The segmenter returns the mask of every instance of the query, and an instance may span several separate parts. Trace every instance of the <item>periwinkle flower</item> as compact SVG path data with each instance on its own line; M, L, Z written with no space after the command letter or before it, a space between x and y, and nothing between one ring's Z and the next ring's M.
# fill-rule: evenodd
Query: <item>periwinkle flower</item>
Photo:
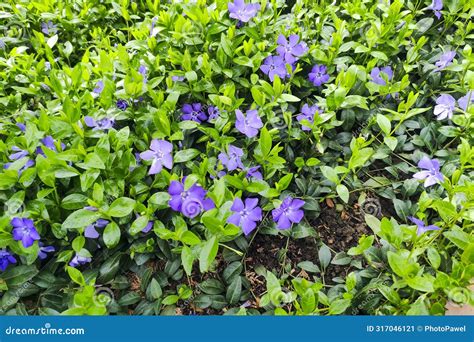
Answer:
M47 22L42 22L41 25L41 31L46 35L52 35L56 34L57 30L57 28L55 24L50 20Z
M419 180L425 180L424 187L428 187L435 184L443 181L444 179L442 174L440 171L440 165L437 159L431 159L425 156L417 163L419 168L425 170L415 173L412 177Z
M305 123L304 125L303 121L307 121L311 124L315 123L314 122L314 117L316 113L320 113L321 109L316 105L310 106L308 104L304 104L301 110L301 113L296 117L298 122L302 123L302 130L306 131L310 131L312 127L308 127Z
M183 183L178 181L171 181L168 192L171 196L169 203L170 207L175 211L180 211L185 217L193 218L200 214L203 211L209 210L215 207L214 202L210 198L206 198L207 194L207 191L197 184L193 184L189 189L185 190Z
M26 130L26 125L22 123L18 123L20 122L16 123L16 126L23 132L27 131Z
M155 26L157 21L157 17L153 17L151 23L149 36L151 37L155 37L158 32L155 32Z
M47 71L51 70L51 63L48 61L46 61L45 64L45 70Z
M99 238L100 234L98 233L96 229L99 228L105 228L109 223L109 221L104 219L98 219L96 222L86 227L84 232L84 236L88 238L96 239Z
M172 80L173 82L184 81L185 79L185 77L184 76L180 76L174 75L176 76L172 76Z
M208 121L214 120L218 118L220 114L219 109L215 106L211 106L213 105L209 106L208 106L207 110L208 114Z
M153 227L154 223L155 222L150 220L147 224L142 230L141 232L146 234L146 233L150 232Z
M306 203L302 200L298 199L293 199L290 195L283 200L280 206L272 211L272 216L274 221L277 222L277 228L281 230L289 229L293 223L298 223L304 218L304 213L302 209L299 209Z
M76 254L71 261L70 260L69 266L73 267L77 267L81 265L83 265L87 263L90 263L92 259L90 257L86 257Z
M39 242L39 247L38 255L39 259L43 260L47 258L48 257L48 253L51 253L55 251L55 247L53 246L43 246L45 245L41 242Z
M431 5L427 8L433 10L436 17L439 19L441 18L441 12L440 12L443 8L443 1L441 0L433 0Z
M31 219L15 217L10 222L13 228L12 233L13 239L17 241L22 241L23 247L27 248L33 245L34 241L41 239L34 225L34 223Z
M128 107L129 106L127 101L123 99L118 99L116 102L116 107L121 110L124 111L125 111Z
M104 118L96 121L96 120L89 116L87 116L83 119L87 127L93 128L94 132L96 130L107 130L112 128L114 124L114 119Z
M238 169L236 168L240 168L243 169L244 167L242 163L241 158L244 154L242 149L232 145L228 145L228 153L223 152L219 154L218 159L221 161L222 165L226 167L228 171L232 171Z
M261 172L259 171L260 167L261 166L256 166L246 169L246 178L249 179L253 178L259 180L263 180L263 177Z
M230 210L234 213L227 220L227 222L235 225L241 228L245 235L247 236L257 227L257 222L262 220L262 209L258 205L258 198L249 198L245 199L245 203L239 198L235 198L235 199Z
M140 65L139 70L138 68L138 72L143 76L143 82L146 83L147 83L147 73L148 71L145 65Z
M93 92L97 94L101 94L102 90L103 92L104 86L104 82L101 80L99 80L96 84L95 89L94 87Z
M140 158L148 161L152 160L152 164L148 173L149 175L156 174L161 172L163 166L169 169L173 168L172 167L173 161L172 153L173 145L169 142L162 140L152 139L150 146L150 150L145 151L140 154Z
M260 70L269 77L269 79L273 82L275 75L278 75L280 79L284 79L288 76L288 72L286 68L286 64L284 59L280 56L270 56L265 59L263 63L260 67Z
M417 227L417 236L419 236L423 234L428 231L439 230L440 230L440 228L434 225L431 225L425 226L425 223L421 220L414 217L408 217Z
M325 83L329 80L330 77L327 73L327 67L324 65L314 65L311 71L308 75L309 81L313 83L313 85L318 86L318 87Z
M182 120L189 120L201 123L206 120L207 120L207 116L203 110L201 103L194 103L192 104L184 104L182 108Z
M474 91L470 91L464 96L458 99L458 103L460 108L465 111L467 111L470 104L474 103Z
M15 264L17 261L13 255L5 249L0 249L0 269L3 273L5 271L7 267L11 264Z
M381 85L383 86L387 84L385 78L384 80L384 76L388 81L391 81L393 77L393 72L391 66L387 66L382 68L374 67L371 71L370 76L372 80L375 84Z
M434 115L437 116L437 120L442 120L448 118L448 119L452 119L456 101L455 100L451 95L447 94L441 94L436 101L436 105L434 108Z
M260 4L245 4L244 0L234 0L234 2L229 2L228 4L229 16L242 22L246 23L255 16L260 9Z
M17 171L19 177L26 169L27 169L35 165L35 163L33 160L29 159L28 159L24 165ZM4 165L4 169L9 169L12 163L7 163Z
M454 51L447 51L447 52L441 55L439 60L435 63L435 66L438 68L435 70L439 71L442 70L451 64L456 54L456 52Z
M6 45L3 39L0 39L0 49L3 50L6 48Z
M260 118L257 110L247 110L246 115L243 114L241 110L236 110L236 120L235 125L238 130L249 138L254 137L258 134L260 128L264 127L262 121Z
M40 140L43 145L49 149L55 152L58 152L57 147L56 149L55 141L53 137L49 135L44 138ZM45 156L45 154L42 146L38 146L36 149L36 153ZM61 143L61 150L64 150L65 146L65 144L63 143Z
M29 155L29 152L20 148L16 146L12 146L11 150L15 152L15 153L10 154L9 157L10 160L18 160L25 157Z
M280 34L276 42L280 45L276 49L277 53L288 63L291 64L295 63L298 59L300 57L308 51L308 48L305 42L300 42L300 37L296 34L290 35L288 39L282 34Z

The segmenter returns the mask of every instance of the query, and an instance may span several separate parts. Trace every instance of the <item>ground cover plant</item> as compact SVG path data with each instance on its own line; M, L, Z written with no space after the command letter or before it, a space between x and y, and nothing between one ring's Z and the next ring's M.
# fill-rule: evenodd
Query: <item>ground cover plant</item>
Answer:
M9 315L128 315L222 314L329 315L445 315L446 305L473 305L473 294L469 287L474 276L474 167L473 128L474 105L473 0L395 1L362 0L342 1L168 1L20 0L0 3L0 312Z

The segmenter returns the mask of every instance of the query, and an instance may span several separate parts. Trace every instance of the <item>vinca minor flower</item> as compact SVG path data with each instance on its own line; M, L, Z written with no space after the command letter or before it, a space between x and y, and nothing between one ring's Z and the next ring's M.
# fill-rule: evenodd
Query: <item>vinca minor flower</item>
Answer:
M14 264L17 262L14 256L9 252L5 249L0 249L0 269L2 272L6 270L6 269L10 264Z
M329 76L327 73L327 67L324 65L314 65L311 71L308 75L309 81L313 83L313 85L318 86L318 87L325 83L329 80Z
M436 105L434 108L434 115L437 116L437 120L442 120L448 118L448 119L452 119L454 110L455 108L455 100L451 95L447 94L441 94L436 101Z
M456 52L454 51L449 51L441 55L440 59L435 63L435 66L438 68L435 70L439 71L442 70L451 64L456 54Z
M417 227L417 236L419 236L428 231L436 230L440 230L440 228L434 225L430 225L426 226L425 225L423 221L414 217L408 217Z
M304 218L304 213L302 209L299 209L306 203L302 200L298 199L294 199L289 196L284 199L280 206L272 211L273 220L277 223L277 228L281 230L289 229L293 223L298 223Z
M441 0L433 0L431 5L427 8L433 10L436 17L439 19L441 18L441 12L440 12L443 8L443 1Z
M203 121L207 120L207 116L204 111L203 112L202 105L199 103L195 103L191 104L184 104L182 108L182 120L189 120L194 121L200 123Z
M69 264L72 267L78 267L78 266L86 264L86 263L90 263L92 259L89 257L79 256L81 255L76 254Z
M300 57L308 51L308 48L305 42L299 42L300 38L297 34L290 35L288 39L282 34L280 34L276 42L280 45L275 49L278 53L285 61L287 63L291 64L295 63L298 59Z
M393 72L391 67L389 66L385 66L387 67L380 68L376 67L371 70L370 76L373 82L377 84L382 86L386 85L386 81L384 77L389 81L391 81L393 77Z
M16 217L11 220L11 224L13 228L12 233L13 239L17 241L21 241L24 247L27 248L33 245L34 241L41 239L36 229L32 220L27 218L20 218Z
M249 21L255 16L260 9L260 4L245 4L245 0L234 0L234 2L228 2L229 18L233 18L245 23Z
M259 133L259 129L263 127L263 124L258 114L258 110L248 110L245 116L240 110L236 110L236 120L235 125L238 130L249 138L254 137Z
M257 226L257 222L262 220L262 209L258 205L258 198L249 198L245 199L245 203L239 198L235 198L235 199L230 210L234 213L227 220L227 222L235 225L241 228L246 236L250 234Z
M241 158L243 155L243 150L235 146L229 144L228 149L228 153L224 152L220 153L218 157L222 164L222 165L226 167L228 171L232 171L237 169L238 168L243 169L244 167L242 163Z
M96 222L86 227L86 228L84 232L84 236L88 238L92 238L95 239L99 238L100 234L97 232L96 228L105 228L109 223L109 221L104 219L98 219Z
M417 163L419 168L425 170L415 173L412 177L419 180L425 180L424 187L428 187L437 183L442 182L444 178L440 171L440 165L438 159L430 159L425 156Z
M263 63L260 67L260 70L269 77L269 79L273 82L275 75L278 75L280 79L284 79L288 76L288 72L286 68L286 64L284 59L280 56L270 56L265 59Z
M312 125L314 122L314 118L315 114L321 112L320 108L316 105L310 106L308 104L304 104L301 110L301 113L296 117L298 122L302 123L302 130L306 131L310 131L312 127L306 126L308 125L304 123L305 120L309 122Z
M150 150L145 151L140 154L140 158L148 161L152 160L152 164L148 173L149 175L156 174L161 172L163 166L171 170L173 162L173 158L171 153L173 148L172 144L164 140L153 139L150 145Z
M107 130L112 128L114 124L114 119L104 118L96 121L96 120L89 116L87 116L83 119L87 127L93 128L94 132L96 130Z
M211 199L207 198L207 191L197 184L193 184L189 189L185 190L183 182L175 181L171 181L168 192L171 196L169 203L170 207L175 211L180 211L185 217L193 218L200 214L203 211L209 210L215 207L214 203Z

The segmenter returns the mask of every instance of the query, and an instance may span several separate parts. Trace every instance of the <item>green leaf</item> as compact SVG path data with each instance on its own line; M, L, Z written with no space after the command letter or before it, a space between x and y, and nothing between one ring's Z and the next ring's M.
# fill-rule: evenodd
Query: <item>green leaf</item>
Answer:
M103 239L105 244L108 248L112 248L116 246L120 240L121 234L121 233L120 229L116 223L112 221L105 228L103 234Z
M66 269L68 273L71 280L78 284L78 285L85 286L86 284L84 277L80 271L73 267L67 266Z
M413 278L407 278L406 280L408 285L414 289L415 289L422 292L434 292L433 281L434 280L430 279L426 276L416 276Z
M157 299L161 297L162 295L162 291L161 287L157 281L156 282L155 278L152 278L152 279L149 286L149 291L150 295L153 299Z
M384 137L384 143L389 147L391 151L394 151L396 148L398 144L398 142L397 138L393 137Z
M346 186L342 184L338 184L336 188L337 193L342 200L346 203L348 203L349 199L349 192Z
M299 263L298 262L297 266L306 271L312 273L319 273L320 271L319 267L312 262L310 261L303 261Z
M191 160L200 154L200 151L196 149L185 149L187 150L182 150L177 152L174 156L174 162L176 163L180 163L185 162Z
M331 252L328 246L324 244L323 244L319 250L318 254L320 263L322 268L322 269L326 269L326 268L329 264L331 260Z
M331 302L329 308L329 315L337 315L343 313L349 306L351 302L349 299L338 299Z
M190 276L192 272L192 268L195 257L194 256L191 249L188 246L184 245L181 252L181 259L183 267L187 275Z
M135 219L130 228L129 232L131 235L135 235L142 231L147 225L149 221L149 220L148 216L141 216L136 219Z
M73 229L82 228L87 226L93 223L98 220L102 215L98 212L85 209L81 209L76 211L69 215L63 223L62 226L63 229Z
M316 307L316 299L313 290L310 288L308 288L303 295L301 301L301 305L302 309L305 314L309 314L313 312Z
M237 303L239 301L242 289L242 281L240 276L236 277L235 277L231 284L229 286L226 293L226 298L230 305Z
M170 295L166 297L165 297L162 302L163 305L172 305L178 302L179 298L177 295Z
M259 145L262 155L262 156L266 157L270 152L272 145L272 140L271 136L266 127L263 127L260 132Z
M281 94L281 98L286 102L297 102L301 101L300 98L297 97L291 94Z
M199 256L199 264L200 272L203 273L208 271L212 263L217 255L218 249L218 242L215 236L214 235L211 239L204 243Z
M117 199L110 205L110 206L107 212L108 215L114 217L122 217L126 216L132 212L134 208L135 204L135 200L126 197L122 197Z

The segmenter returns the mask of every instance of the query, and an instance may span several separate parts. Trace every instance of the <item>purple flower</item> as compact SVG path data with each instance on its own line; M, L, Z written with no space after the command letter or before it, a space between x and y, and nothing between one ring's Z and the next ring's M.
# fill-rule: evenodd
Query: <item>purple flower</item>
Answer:
M9 159L12 160L18 160L25 157L29 155L29 152L25 150L23 150L16 146L12 146L11 150L15 152L15 153L10 154Z
M292 64L296 62L298 58L307 52L308 48L305 42L297 43L300 41L300 37L296 34L290 35L288 41L283 34L280 34L277 40L277 42L279 45L276 50L278 53L287 63Z
M467 111L469 104L474 103L474 91L470 91L464 96L458 99L458 103L460 108L465 111Z
M116 107L121 110L124 111L128 108L128 102L126 100L122 99L118 99L116 103Z
M149 36L151 37L155 37L157 33L158 32L154 32L155 25L157 20L157 17L153 17L151 23L150 31Z
M35 165L35 163L34 161L29 159L25 164L25 165L20 168L17 172L18 172L18 176L22 176L20 175L27 169ZM4 169L9 169L12 163L7 163L4 165Z
M46 259L48 255L46 254L49 253L54 252L55 250L54 246L43 246L45 245L41 242L39 242L39 246L40 246L38 253L38 257L42 260Z
M173 145L169 142L162 140L152 139L150 146L150 150L145 151L140 154L140 158L144 160L152 160L152 164L148 173L149 175L156 174L161 172L163 166L169 169L173 168L172 167L173 161L172 153Z
M183 76L178 76L174 75L176 76L172 76L172 81L176 82L179 81L184 81L185 77Z
M22 123L16 123L16 126L23 132L27 131L26 130L26 125Z
M433 10L436 17L439 19L441 18L441 14L440 12L443 8L443 4L442 0L433 0L431 5L427 8Z
M236 110L236 120L235 125L238 130L249 138L254 137L258 134L260 128L264 127L262 121L260 118L257 110L247 110L246 117L240 110Z
M155 221L149 221L146 226L142 229L142 233L147 233L153 228L154 222Z
M447 118L451 120L453 116L453 112L455 108L455 100L451 95L447 94L441 94L436 101L436 105L434 108L434 115L437 116L437 120L442 120Z
M213 105L207 107L209 108L207 110L208 114L208 121L214 120L218 118L220 114L219 109L215 106L211 106Z
M246 178L251 179L249 178L253 178L258 180L262 180L263 178L263 177L260 171L258 171L260 168L260 166L254 166L256 167L251 167L247 169Z
M310 106L308 104L304 104L299 115L297 115L297 121L301 123L302 125L302 130L306 131L310 131L311 129L312 128L303 123L303 121L307 121L312 125L314 122L314 117L316 113L318 113L322 112L320 108L316 105Z
M4 50L6 47L6 45L4 41L2 40L4 39L0 39L0 49Z
M51 63L47 61L45 63L45 69L46 71L51 70Z
M112 128L114 124L114 119L104 118L96 121L96 120L89 116L86 116L84 119L86 125L94 130L107 130Z
M6 269L10 264L14 264L17 262L14 256L9 252L5 249L0 249L0 269L2 272L6 270Z
M93 90L94 93L99 94L103 91L104 87L104 84L102 80L99 80L96 84L95 88Z
M247 237L256 227L258 221L262 220L262 209L256 205L258 205L258 198L249 198L245 199L245 206L241 198L235 198L235 199L230 210L235 213L227 219L227 222L235 225L241 228Z
M327 73L327 67L324 65L314 65L310 73L308 75L309 81L313 83L313 85L318 86L318 87L325 83L329 80L329 76Z
M40 140L43 145L51 150L55 152L57 152L57 148L56 147L54 138L51 136L46 136L46 137ZM36 149L36 153L45 156L44 152L41 146L38 146ZM64 150L65 146L65 144L61 143L61 150Z
M241 158L243 155L243 150L235 146L231 145L228 146L228 151L227 155L225 152L220 153L218 157L222 164L222 165L226 167L228 171L232 171L238 169L236 168L240 168L243 169L244 167L242 163Z
M207 191L197 184L192 185L189 189L185 190L183 182L175 181L171 181L168 192L171 196L169 203L170 207L175 211L180 211L185 217L193 218L200 214L203 211L209 210L215 207L215 206L212 200L206 197Z
M294 199L289 195L281 204L279 208L274 209L272 212L273 219L277 224L277 228L281 230L289 229L293 223L298 223L303 219L304 213L302 209L299 209L306 203L302 200L298 199Z
M266 58L265 59L263 63L260 67L260 70L269 77L269 79L273 82L275 74L276 75L278 75L280 79L284 79L288 76L288 72L287 72L285 60L280 56L270 56Z
M454 51L448 51L440 56L440 59L435 63L435 67L436 65L438 71L442 70L451 64L456 54L456 52Z
M41 239L36 229L32 220L27 218L20 218L16 217L11 220L11 225L13 226L12 235L14 240L19 241L21 240L24 247L27 248L33 245L34 241Z
M98 219L96 222L90 225L85 228L84 235L85 237L95 239L99 237L100 236L96 229L97 228L105 228L109 223L109 221L104 219Z
M413 223L417 225L417 236L419 236L428 231L436 230L440 230L440 228L434 225L425 226L424 222L414 217L408 217Z
M228 2L228 9L230 14L229 16L242 22L247 22L255 16L260 9L260 4L245 4L244 0L234 0L234 2Z
M207 120L207 116L204 112L200 103L195 103L191 104L184 104L182 108L182 120L189 120L194 121L200 123L203 121Z
M79 256L81 255L76 254L69 264L72 267L77 267L85 264L91 262L91 258L89 257Z
M418 162L418 167L426 171L421 171L414 174L413 178L420 180L425 179L424 187L428 187L435 184L443 181L444 180L443 176L440 171L440 165L437 159L432 160L425 156Z
M380 68L376 67L371 70L370 76L373 82L377 84L382 86L386 85L386 80L383 78L385 78L389 81L391 81L393 77L393 72L390 66L385 66L387 67Z
M138 72L143 76L143 82L146 83L147 83L147 71L148 71L145 65L140 65L139 70L138 68Z
M46 22L43 22L41 24L41 31L46 35L56 34L57 30L56 24L55 26L51 20L45 23Z

